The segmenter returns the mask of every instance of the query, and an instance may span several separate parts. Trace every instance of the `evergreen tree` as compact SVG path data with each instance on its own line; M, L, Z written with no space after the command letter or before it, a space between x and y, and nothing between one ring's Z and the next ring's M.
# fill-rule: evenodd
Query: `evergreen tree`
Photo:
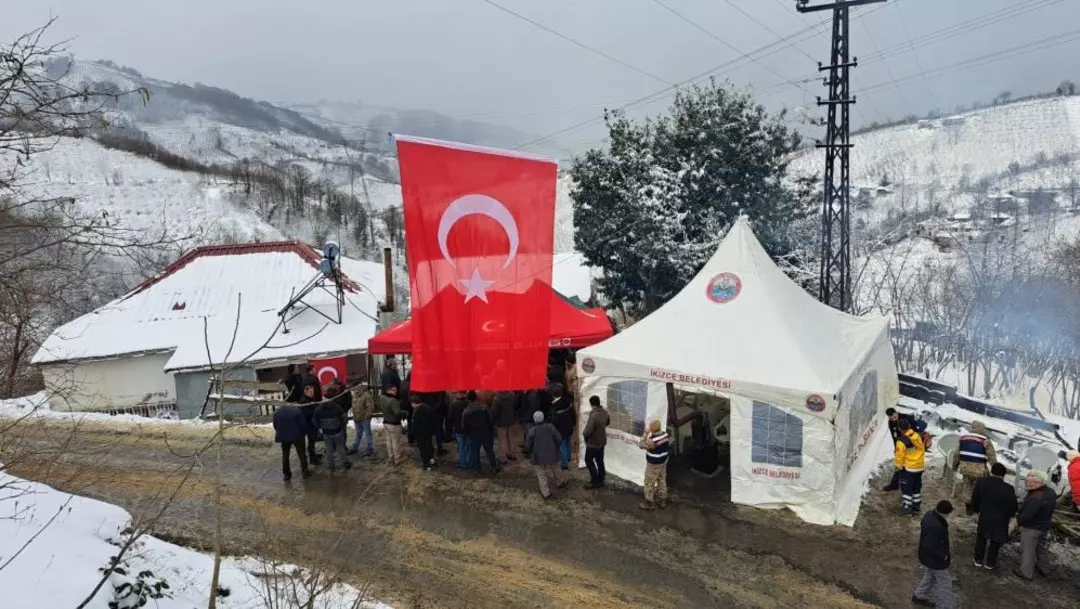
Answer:
M593 150L575 160L572 169L576 249L594 266L604 270L598 286L611 301L636 316L648 314L675 295L701 269L733 221L742 213L750 219L759 238L773 256L784 256L793 249L786 228L809 213L810 190L801 181L796 189L785 180L788 161L800 142L800 136L784 124L782 115L770 116L747 92L714 83L678 92L667 116L636 122L617 112L605 115L611 146L606 150Z

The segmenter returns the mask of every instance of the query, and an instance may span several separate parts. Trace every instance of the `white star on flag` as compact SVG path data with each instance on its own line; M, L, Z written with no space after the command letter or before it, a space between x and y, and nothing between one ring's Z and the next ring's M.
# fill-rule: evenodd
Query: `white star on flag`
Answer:
M466 289L465 301L466 303L474 297L478 298L487 304L488 300L486 293L486 289L491 286L494 282L483 279L479 272L479 269L474 269L472 276L467 280L459 279L459 281Z

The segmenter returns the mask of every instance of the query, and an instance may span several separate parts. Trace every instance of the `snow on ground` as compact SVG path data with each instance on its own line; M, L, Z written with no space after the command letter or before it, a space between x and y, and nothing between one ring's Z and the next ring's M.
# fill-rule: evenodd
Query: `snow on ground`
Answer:
M22 419L27 421L38 420L63 420L78 423L88 422L123 425L157 424L210 427L219 425L217 420L189 419L181 420L171 416L166 416L151 418L130 414L111 415L99 412L74 412L63 410L53 410L50 403L50 395L46 390L31 395L10 399L0 400L0 420ZM251 425L255 427L267 427L270 425Z
M0 473L0 547L5 549L0 565L0 590L4 590L4 609L76 608L93 590L102 577L101 569L107 567L127 538L131 517L122 507L62 492L45 485ZM161 609L189 609L207 604L213 564L212 556L175 545L147 535L137 540L120 561L124 574L114 572L86 607L90 609L108 609L113 601L123 608L139 606L135 596L121 600L124 593L140 583L153 589L159 582L167 596L148 600L146 606ZM296 568L248 557L223 559L220 576L220 587L228 590L228 596L218 597L218 606L227 609L301 606L286 600L286 589ZM365 599L361 604L353 604L364 595L352 586L336 584L313 602L313 609L390 609L387 605ZM267 590L269 581L279 581L280 597ZM265 578L264 573L275 573L276 579Z
M160 417L147 417L131 414L120 414L112 415L100 412L74 412L66 410L52 410L49 393L44 391L29 395L12 399L0 400L0 420L19 420L27 422L38 420L69 421L75 424L92 423L118 427L135 427L164 425L173 428L203 429L212 434L218 425L217 418L203 419L177 419L174 412ZM226 419L226 424L233 428L260 429L265 431L267 436L272 435L272 423L251 423L235 424ZM382 420L376 417L371 423L373 431L382 429ZM239 396L229 396L230 400L237 401Z

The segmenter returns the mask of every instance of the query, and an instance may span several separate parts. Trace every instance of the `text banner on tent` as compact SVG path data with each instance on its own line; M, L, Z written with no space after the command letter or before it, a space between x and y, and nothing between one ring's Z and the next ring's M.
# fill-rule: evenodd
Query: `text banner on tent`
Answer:
M731 383L729 380L666 370L658 368L652 368L650 371L650 377L661 381L687 385L695 385L718 389L727 390L731 389Z

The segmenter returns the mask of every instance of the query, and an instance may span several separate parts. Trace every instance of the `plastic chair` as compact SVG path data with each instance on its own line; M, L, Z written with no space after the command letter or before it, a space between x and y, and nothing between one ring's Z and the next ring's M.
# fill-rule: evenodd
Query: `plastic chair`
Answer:
M957 483L962 481L960 478L950 466L955 456L959 449L959 434L949 433L951 434L945 434L939 438L935 438L934 445L937 451L945 457L941 476L950 492L950 496L955 496Z
M950 467L952 456L959 448L959 434L950 433L934 439L934 445L937 451L946 457L941 478L948 478L953 470Z

